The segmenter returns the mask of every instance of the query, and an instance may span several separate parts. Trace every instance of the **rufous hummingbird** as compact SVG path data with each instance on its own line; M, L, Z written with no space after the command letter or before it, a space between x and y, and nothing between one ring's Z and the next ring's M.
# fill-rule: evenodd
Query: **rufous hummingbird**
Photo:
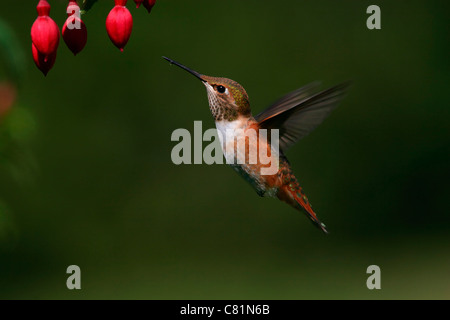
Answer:
M206 88L210 107L218 131L223 153L228 164L253 186L258 195L278 198L307 215L317 227L327 233L326 227L318 218L296 178L284 153L292 145L315 129L337 106L346 93L349 83L343 83L323 91L318 91L319 84L315 82L300 88L284 96L256 116L252 116L248 95L243 87L238 83L230 79L203 75L167 57L162 57L173 64L187 71L202 81ZM250 129L258 131L261 129L279 129L278 148L274 148L272 141L267 134L266 139L255 140L258 145L254 150L267 149L272 161L277 161L278 165L276 173L267 175L261 174L261 168L265 166L259 161L253 164L248 161L249 140L246 134ZM240 153L236 151L235 142L240 140L247 144L245 151Z

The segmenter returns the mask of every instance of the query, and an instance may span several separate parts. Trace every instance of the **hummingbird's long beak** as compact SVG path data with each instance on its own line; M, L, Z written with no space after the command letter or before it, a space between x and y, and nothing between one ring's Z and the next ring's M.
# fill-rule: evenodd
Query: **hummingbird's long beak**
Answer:
M193 75L199 79L203 82L207 82L202 78L202 75L195 71L175 61L164 56L163 57L164 59L170 62L170 63L175 65L185 70Z

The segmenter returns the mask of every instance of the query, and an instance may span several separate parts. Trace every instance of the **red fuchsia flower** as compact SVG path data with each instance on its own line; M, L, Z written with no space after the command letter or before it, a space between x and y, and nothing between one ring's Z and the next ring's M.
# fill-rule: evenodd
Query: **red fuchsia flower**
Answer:
M64 41L69 49L76 55L85 47L87 40L87 29L84 22L80 18L80 8L78 5L76 0L70 0L68 5L67 10L68 17L63 26L62 30L62 34Z
M130 12L126 7L127 0L115 0L115 6L110 12L106 20L106 26L107 32L113 44L117 47L122 51L129 39L132 31L133 24L133 20Z
M60 35L58 26L49 16L50 11L50 7L49 3L45 0L40 0L37 6L38 17L33 24L31 30L31 36L32 42L36 48L40 53L44 55L44 59L47 59L49 55L52 55L57 49L59 42Z
M156 0L144 0L143 5L147 10L149 14L150 13L152 9L156 2Z
M134 0L134 1L136 4L136 8L139 8L140 6L144 1L145 0Z
M55 50L54 52L47 56L38 51L34 44L32 44L32 53L34 61L36 65L43 73L46 76L49 71L53 66L55 62L56 58L56 55L57 51Z

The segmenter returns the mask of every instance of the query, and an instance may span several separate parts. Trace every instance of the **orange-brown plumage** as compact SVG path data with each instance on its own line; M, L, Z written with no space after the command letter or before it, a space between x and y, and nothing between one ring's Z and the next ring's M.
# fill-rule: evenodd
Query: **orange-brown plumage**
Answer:
M202 75L170 59L164 58L170 62L186 70L201 80L207 89L209 105L217 127L224 155L228 164L253 186L258 195L275 197L307 215L313 223L327 233L326 227L318 218L302 189L290 166L284 153L293 144L308 134L323 121L338 104L347 90L348 83L341 84L327 90L318 92L316 83L309 84L288 94L254 117L251 112L248 94L240 84L230 79ZM255 163L251 161L252 150L264 150L270 163L262 162L258 155ZM264 175L263 170L270 168L274 163L278 164L276 171ZM272 138L276 136L278 132L279 140L274 142ZM252 138L252 133L256 131L256 138ZM262 134L267 130L267 138Z

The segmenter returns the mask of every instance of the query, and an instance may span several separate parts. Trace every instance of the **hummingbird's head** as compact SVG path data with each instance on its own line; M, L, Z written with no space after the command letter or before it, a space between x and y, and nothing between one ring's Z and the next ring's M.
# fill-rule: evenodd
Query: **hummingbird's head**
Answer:
M177 62L165 57L162 57L171 63L174 64L187 71L203 82L207 90L210 109L215 120L216 121L233 121L237 119L241 116L246 117L251 117L251 112L250 105L248 96L244 88L238 83L230 79L217 77L212 77L200 74L193 70L184 66Z

